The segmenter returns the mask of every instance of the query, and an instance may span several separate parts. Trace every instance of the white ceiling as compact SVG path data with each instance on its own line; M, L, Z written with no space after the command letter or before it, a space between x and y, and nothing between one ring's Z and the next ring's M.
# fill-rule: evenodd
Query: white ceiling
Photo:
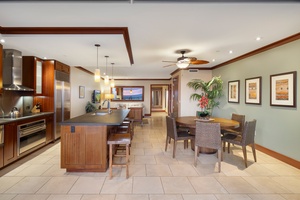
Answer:
M108 54L108 74L111 75L111 63L114 62L114 78L131 78L140 79L149 78L158 79L170 78L170 73L176 70L175 66L164 68L162 67L168 64L161 61L166 60L175 60L182 55L174 52L183 48L192 50L185 56L194 57L209 61L209 64L194 66L209 68L264 46L300 32L300 2L246 3L210 3L150 2L146 3L130 2L88 2L73 1L35 2L0 2L0 26L5 27L128 27L133 56L135 64L131 65L122 35L0 35L0 39L6 39L3 45L6 50L10 48L21 50L23 55L31 55L58 60L72 66L81 66L93 72L97 65L97 50L94 44L99 43L99 64L101 73L105 72L106 61L104 56ZM261 41L256 41L257 36L263 37ZM227 53L232 50L232 54ZM212 62L213 58L217 61Z

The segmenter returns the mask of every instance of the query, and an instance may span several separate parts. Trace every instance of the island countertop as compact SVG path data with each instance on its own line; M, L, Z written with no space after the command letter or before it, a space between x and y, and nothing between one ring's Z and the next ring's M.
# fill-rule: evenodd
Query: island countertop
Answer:
M61 168L65 168L69 172L106 172L108 165L107 139L111 133L111 129L115 126L120 125L128 114L130 110L128 109L113 109L111 113L107 113L107 110L98 110L95 112L85 114L65 121L61 123Z
M77 125L86 126L113 125L120 125L128 114L130 110L128 109L113 109L111 113L108 113L107 110L97 110L94 112L89 113L76 117L70 119L60 123L60 125Z

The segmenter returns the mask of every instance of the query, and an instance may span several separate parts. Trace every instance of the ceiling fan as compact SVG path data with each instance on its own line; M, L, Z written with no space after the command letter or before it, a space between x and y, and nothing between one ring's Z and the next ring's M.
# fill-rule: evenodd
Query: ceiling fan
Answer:
M170 64L162 67L167 67L176 65L179 68L186 68L190 65L197 65L210 63L208 61L204 60L197 60L197 58L195 57L187 57L183 55L187 52L185 51L187 50L181 50L180 52L182 55L181 57L177 58L177 61L161 61L164 62L169 62L174 64Z

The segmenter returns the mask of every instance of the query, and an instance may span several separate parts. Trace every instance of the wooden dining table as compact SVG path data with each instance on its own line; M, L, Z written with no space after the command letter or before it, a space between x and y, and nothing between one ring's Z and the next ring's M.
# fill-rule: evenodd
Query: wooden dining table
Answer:
M194 134L195 136L196 122L196 121L200 121L208 123L220 123L221 129L228 129L235 128L239 127L239 122L234 120L223 118L212 117L208 120L202 120L198 118L195 116L185 116L181 117L177 117L176 120L177 125L189 128L190 130L190 134ZM207 153L207 154L216 152L217 151L213 149L200 147L200 153ZM191 147L194 151L194 141L192 141L191 143Z

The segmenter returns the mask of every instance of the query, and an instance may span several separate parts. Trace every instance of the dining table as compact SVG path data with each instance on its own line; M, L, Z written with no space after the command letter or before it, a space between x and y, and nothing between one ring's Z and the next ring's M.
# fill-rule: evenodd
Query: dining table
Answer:
M198 118L195 116L183 116L181 117L177 117L176 120L176 124L179 126L185 127L189 128L191 134L195 135L196 123L196 121L200 121L208 123L220 123L221 130L228 129L236 128L239 127L239 122L231 119L222 118L216 117L212 117L208 119L202 119ZM214 153L217 151L214 149L200 147L199 150L200 153L205 153L207 154ZM193 151L194 149L194 141L191 141L191 147Z

